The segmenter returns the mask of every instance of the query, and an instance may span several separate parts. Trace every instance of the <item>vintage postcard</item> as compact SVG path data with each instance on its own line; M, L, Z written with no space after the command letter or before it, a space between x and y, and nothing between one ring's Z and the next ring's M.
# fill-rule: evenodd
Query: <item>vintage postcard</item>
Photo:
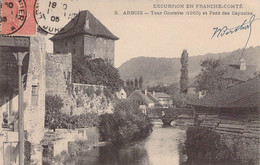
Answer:
M247 164L258 165L260 161L260 16L260 0L254 0L220 0L216 1L206 0L55 0L0 0L0 165L129 165L214 165Z

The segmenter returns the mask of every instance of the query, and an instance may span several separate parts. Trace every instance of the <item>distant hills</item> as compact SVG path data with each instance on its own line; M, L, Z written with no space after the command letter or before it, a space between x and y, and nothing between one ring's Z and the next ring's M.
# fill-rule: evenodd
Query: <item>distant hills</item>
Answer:
M144 85L154 86L159 85L167 84L171 84L179 81L181 64L180 62L180 58L166 58L144 57L138 57L129 60L121 65L118 69L122 79L124 80L138 78L142 75L144 80ZM239 49L231 52L215 53L210 53L203 55L193 56L189 57L189 78L193 78L201 71L200 61L207 58L212 58L216 59L221 58L223 64L239 64L239 59L244 49ZM260 46L255 47L251 47L246 49L243 57L246 61L248 65L256 65L259 72L260 68Z

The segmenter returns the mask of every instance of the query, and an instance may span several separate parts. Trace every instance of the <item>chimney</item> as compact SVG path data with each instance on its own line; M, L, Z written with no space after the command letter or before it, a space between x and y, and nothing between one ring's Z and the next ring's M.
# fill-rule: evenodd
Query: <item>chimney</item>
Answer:
M89 19L86 19L85 22L85 27L86 29L90 29L89 23Z
M153 95L155 95L155 91L153 91Z
M145 94L147 97L147 89L145 89Z
M241 59L240 62L240 70L245 71L246 69L246 60L245 59Z

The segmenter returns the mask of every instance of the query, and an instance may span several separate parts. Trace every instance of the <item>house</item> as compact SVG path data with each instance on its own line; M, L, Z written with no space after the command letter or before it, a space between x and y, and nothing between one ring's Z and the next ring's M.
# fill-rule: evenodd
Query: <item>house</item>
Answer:
M168 108L173 106L172 101L170 96L164 93L160 92L152 92L154 93L147 92L147 90L144 91L144 93L140 90L136 90L126 99L136 101L140 104L140 109L155 108Z
M99 58L106 59L110 60L113 65L114 63L114 55L115 41L120 39L113 34L96 18L87 10L83 11L80 11L75 18L70 21L65 27L50 39L53 43L53 50L55 55L60 53L64 54L71 53L73 57L73 55L84 55L90 58Z
M170 96L166 94L161 92L157 92L153 91L153 93L149 93L148 91L147 95L148 97L156 103L154 104L159 106L158 107L162 106L160 107L164 108L168 108L173 106L173 102L171 96Z
M24 144L30 144L28 152L25 149L26 155L30 155L31 161L40 164L42 155L41 141L44 135L45 100L45 77L46 39L45 41L46 34L38 29L37 36L24 37L20 36L0 36L0 110L0 164L12 164L18 161L19 145L18 144L18 106L18 68L16 59L13 53L26 54L23 60L22 72L24 93L23 102L25 139L26 143Z
M140 90L136 90L127 98L128 100L137 101L140 105L144 105L148 108L154 108L155 104L155 102L153 101L146 95Z
M231 134L235 134L247 137L260 137L259 129L260 117L260 80L260 76L255 78L247 81L233 86L228 88L221 91L218 91L212 94L207 95L199 100L190 103L194 108L194 116L195 114L194 123L200 125L213 128L217 131L221 133Z

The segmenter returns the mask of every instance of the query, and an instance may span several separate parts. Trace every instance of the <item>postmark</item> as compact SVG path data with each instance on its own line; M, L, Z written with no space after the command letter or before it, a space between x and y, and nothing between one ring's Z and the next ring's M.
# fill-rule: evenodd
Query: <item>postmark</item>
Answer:
M66 27L66 30L63 32L61 31L66 24L70 21L75 18L75 17L79 11L78 7L76 6L77 0L51 0L47 1L43 0L36 0L34 5L35 7L34 17L36 22L41 29L49 34L53 35L59 33L57 32L61 32L58 34L65 33L71 30L74 26ZM77 21L78 20L75 20L75 25Z
M3 35L24 36L32 36L36 35L37 30L36 23L33 16L34 10L34 1L36 0L0 0L1 2L1 11L0 30L1 30L0 34Z
M27 8L26 4L24 0L2 0L0 5L1 9L0 26L1 34L8 35L14 34L15 33L21 29L25 23L27 16Z

